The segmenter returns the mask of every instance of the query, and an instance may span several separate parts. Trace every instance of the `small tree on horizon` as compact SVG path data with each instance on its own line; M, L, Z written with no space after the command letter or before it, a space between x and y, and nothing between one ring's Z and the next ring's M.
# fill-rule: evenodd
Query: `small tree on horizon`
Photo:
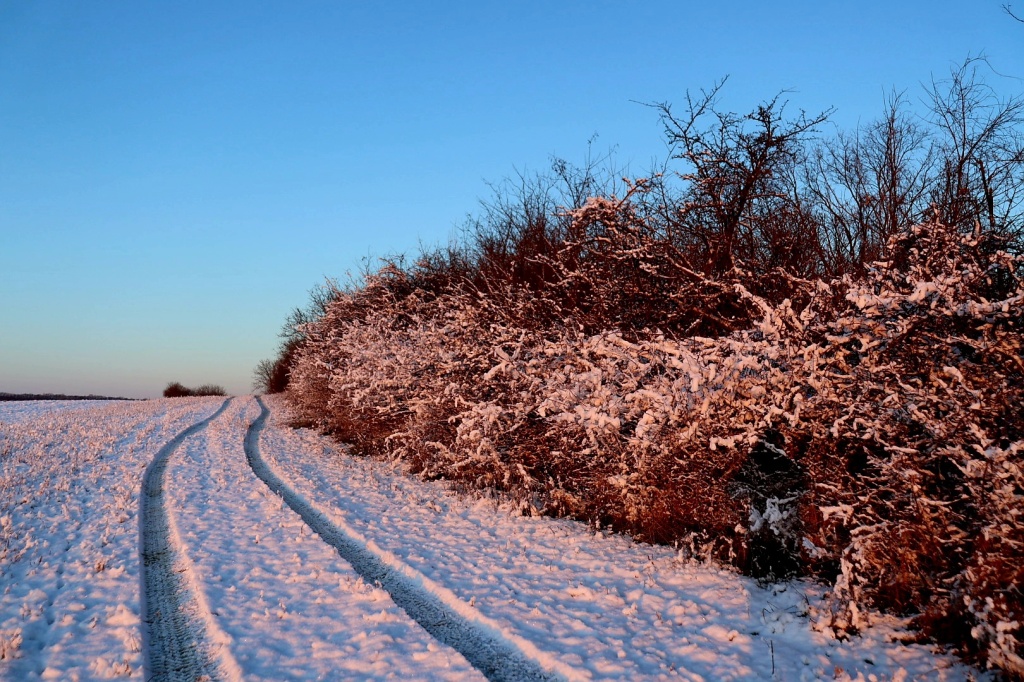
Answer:
M168 398L183 397L187 397L192 395L191 390L178 382L170 382L164 390L163 392L163 396Z

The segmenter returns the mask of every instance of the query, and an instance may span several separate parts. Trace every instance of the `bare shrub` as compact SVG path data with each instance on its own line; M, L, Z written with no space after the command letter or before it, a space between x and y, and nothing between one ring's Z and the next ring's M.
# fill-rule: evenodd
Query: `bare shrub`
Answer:
M178 382L170 382L163 392L163 396L171 398L176 397L187 397L193 395L190 389Z
M171 382L164 390L163 395L170 398L179 397L208 396L222 396L226 395L224 388L220 386L211 384L205 384L193 389L186 387L178 382Z

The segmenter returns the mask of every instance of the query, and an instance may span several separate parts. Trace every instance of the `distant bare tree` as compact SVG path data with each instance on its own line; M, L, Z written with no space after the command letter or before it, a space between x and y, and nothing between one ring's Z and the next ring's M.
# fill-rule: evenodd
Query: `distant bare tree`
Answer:
M253 371L253 379L252 386L253 390L266 393L278 392L270 389L275 366L277 364L276 360L264 359L259 361Z
M279 333L281 339L275 359L262 359L254 369L252 386L253 390L265 393L282 393L288 386L292 361L295 354L302 344L305 338L304 330L306 325L322 317L330 303L339 295L340 290L337 281L329 279L310 290L308 303L305 308L297 307L288 315Z

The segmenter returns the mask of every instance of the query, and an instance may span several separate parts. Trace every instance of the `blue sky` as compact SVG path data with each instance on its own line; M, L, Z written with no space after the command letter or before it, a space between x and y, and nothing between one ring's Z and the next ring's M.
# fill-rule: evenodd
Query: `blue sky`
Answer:
M886 91L895 87L917 102L922 85L970 55L985 54L1001 75L988 78L1003 96L1024 93L1024 26L1005 15L1000 1L814 2L298 2L44 2L0 0L0 390L158 396L167 382L219 383L235 394L248 391L255 362L273 354L284 318L317 282L357 270L362 259L447 240L495 182L520 170L544 170L553 155L580 162L593 135L598 152L614 148L617 161L640 172L667 153L655 111L636 102L682 102L687 89L698 90L729 74L724 106L742 112L785 88L792 107L815 111L837 107L833 121L844 129L878 114Z

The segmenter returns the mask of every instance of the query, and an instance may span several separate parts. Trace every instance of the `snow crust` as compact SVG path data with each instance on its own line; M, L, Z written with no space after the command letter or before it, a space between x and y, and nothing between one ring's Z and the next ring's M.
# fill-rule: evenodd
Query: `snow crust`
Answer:
M322 541L249 470L243 447L245 432L260 411L254 400L234 400L224 415L196 437L184 443L177 464L168 470L167 496L176 513L176 524L210 613L226 637L244 680L378 679L481 679L458 653L436 642L397 607L383 589L367 584Z
M84 680L142 676L142 642L139 593L138 518L140 482L146 466L161 446L184 428L214 412L222 400L197 399L185 401L113 402L97 405L70 401L63 406L50 402L9 402L0 404L0 680Z
M570 521L525 517L486 498L458 496L444 486L407 477L398 466L352 457L323 437L283 426L284 404L268 398L273 415L259 442L263 457L290 486L389 560L424 578L422 584L514 641L527 643L565 677L575 679L956 680L986 677L924 646L899 643L909 635L896 622L875 616L863 636L841 641L811 627L821 590L801 581L764 588L729 571L693 564L668 547L647 546ZM138 541L139 490L144 470L158 450L183 429L213 414L224 401L216 397L37 409L18 403L0 405L0 680L143 678ZM243 448L244 433L260 411L253 398L237 399L205 429L187 438L173 455L166 474L166 496L181 548L207 612L244 679L478 679L482 677L457 652L436 642L397 607L385 591L365 582L250 472Z

